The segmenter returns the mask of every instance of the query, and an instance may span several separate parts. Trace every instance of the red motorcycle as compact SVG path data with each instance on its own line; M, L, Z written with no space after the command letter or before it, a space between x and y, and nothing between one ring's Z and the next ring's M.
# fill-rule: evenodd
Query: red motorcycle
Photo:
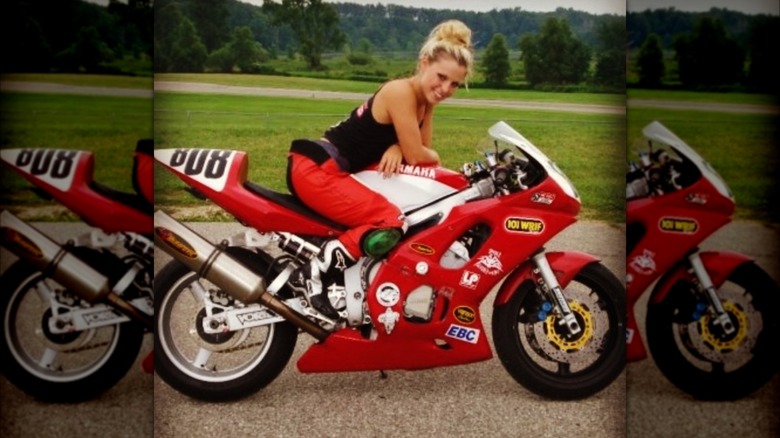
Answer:
M90 151L37 148L29 149L3 149L0 153L3 162L33 184L38 190L66 206L90 226L89 231L70 240L63 245L8 211L0 213L0 244L20 258L2 274L3 292L0 296L2 322L0 348L0 370L10 382L38 400L56 402L76 402L93 398L110 388L123 377L135 361L141 348L144 335L152 329L153 300L151 283L153 271L153 246L152 233L153 171L152 142L143 140L138 143L134 157L133 182L137 193L128 194L114 190L93 180L94 155ZM143 362L146 371L153 372L151 353Z
M646 320L647 343L658 367L671 382L696 398L712 400L732 400L746 396L759 388L771 378L779 367L773 351L778 345L777 319L770 314L778 305L778 288L769 275L745 255L722 251L702 251L697 247L703 240L730 221L736 203L725 182L709 164L689 146L659 122L653 122L642 130L649 150L640 153L640 165L631 163L627 177L627 288L628 300L627 361L637 361L647 357L634 314L634 307L641 295L657 280L649 298Z
M489 130L495 150L487 151L485 162L467 163L460 172L431 167L403 166L401 173L385 179L374 169L352 175L404 210L410 228L404 238L385 258L365 258L325 284L329 299L341 316L331 320L312 308L286 284L291 272L317 254L322 243L337 236L346 228L316 214L291 195L277 193L246 180L248 161L246 152L214 149L156 149L155 159L179 178L236 217L246 230L215 245L160 210L155 213L155 245L175 258L155 275L156 373L175 389L191 397L207 400L229 400L251 395L272 381L283 370L293 353L299 329L318 339L296 363L303 373L402 369L409 370L470 363L493 357L479 310L481 301L498 285L492 318L492 334L498 356L509 373L530 391L555 399L576 399L594 394L612 382L625 366L625 298L621 282L592 255L571 251L545 252L543 244L575 221L581 202L572 184L549 158L506 123L499 122Z

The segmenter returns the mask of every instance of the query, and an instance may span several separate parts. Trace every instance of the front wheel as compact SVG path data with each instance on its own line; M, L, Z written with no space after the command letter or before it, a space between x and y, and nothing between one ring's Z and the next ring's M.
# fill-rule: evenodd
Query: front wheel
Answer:
M297 328L287 321L231 332L216 334L206 334L202 328L203 318L207 316L207 307L212 308L217 301L227 308L244 305L229 297L225 292L174 260L156 274L154 283L156 307L155 370L162 379L175 389L193 398L210 401L224 401L240 399L255 393L275 379L287 364L293 352L297 337ZM267 265L260 260L253 260L252 264L261 264L256 272L264 273Z
M554 312L548 312L550 304L532 282L524 282L513 295L509 302L494 310L492 326L495 346L503 365L516 381L531 391L548 398L562 400L580 399L596 393L606 387L618 376L625 366L625 309L624 290L617 278L600 263L593 263L584 267L567 286L563 293L581 328L580 333L570 336L558 323L560 319Z
M93 398L110 388L122 378L133 364L142 344L144 333L143 327L138 324L131 322L66 333L54 333L49 327L53 306L61 310L71 307L78 309L83 305L75 295L52 280L43 276L35 267L23 261L18 261L8 268L0 279L4 288L0 296L0 310L2 314L2 338L0 342L0 369L9 381L30 395L42 401L75 403Z
M753 263L746 263L737 268L716 292L735 329L732 333L725 333L719 325L715 325L706 310L706 300L697 297L695 286L687 281L680 281L675 284L661 303L649 306L647 314L647 341L654 360L661 371L673 384L696 398L706 400L734 400L747 396L761 387L771 378L779 367L774 351L780 343L777 318L773 316L778 306L778 288L766 272Z

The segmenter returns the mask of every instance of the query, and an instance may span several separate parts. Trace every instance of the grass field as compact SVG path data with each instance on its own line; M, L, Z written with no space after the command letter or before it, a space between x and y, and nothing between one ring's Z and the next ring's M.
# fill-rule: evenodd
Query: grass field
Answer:
M627 145L629 160L638 161L637 152L645 147L640 141L641 129L653 120L658 120L706 159L724 179L734 194L737 204L735 218L780 222L780 218L775 203L778 198L777 183L777 170L780 165L780 153L777 148L778 144L780 124L777 116L746 114L731 114L695 111L677 111L643 108L628 110L627 136L630 140Z
M152 117L153 103L151 99L27 93L5 93L0 94L0 148L26 148L41 147L88 150L93 152L95 157L94 180L118 190L129 192L133 191L131 176L133 152L138 140L152 136ZM50 203L39 198L30 191L33 185L2 165L1 181L3 190L0 196L0 208L12 207L12 211L20 206L45 205Z
M557 162L579 190L583 203L582 218L597 219L619 222L624 221L624 119L619 116L578 114L481 108L477 110L457 107L438 107L435 119L435 144L446 167L455 168L481 157L477 147L487 136L487 129L500 119L508 122ZM155 136L157 148L197 147L246 150L250 158L249 180L279 191L287 191L285 180L286 157L290 142L296 138L319 138L327 127L339 121L359 102L311 100L304 99L184 94L158 92L155 97ZM156 202L161 205L193 204L193 198L185 193L183 183L166 172L159 170L156 174Z

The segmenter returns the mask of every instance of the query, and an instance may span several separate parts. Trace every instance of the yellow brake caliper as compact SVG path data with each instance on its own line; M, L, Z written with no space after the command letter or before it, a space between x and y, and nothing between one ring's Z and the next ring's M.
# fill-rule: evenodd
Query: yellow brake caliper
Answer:
M709 327L710 315L704 315L699 321L699 329L703 340L710 345L717 351L727 351L737 349L747 336L748 330L748 320L743 310L732 301L726 301L722 303L724 310L732 316L737 319L738 331L736 335L727 340L720 339L710 331Z
M556 330L555 323L557 318L555 314L550 314L545 321L548 338L554 346L563 351L578 351L584 348L591 339L593 335L593 318L589 310L579 302L572 301L568 303L572 312L580 317L582 331L581 335L571 340L565 338Z

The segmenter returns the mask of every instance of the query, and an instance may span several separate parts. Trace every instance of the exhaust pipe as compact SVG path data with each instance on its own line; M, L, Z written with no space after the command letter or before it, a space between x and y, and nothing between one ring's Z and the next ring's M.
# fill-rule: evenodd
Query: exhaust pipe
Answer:
M330 333L290 308L274 296L267 292L264 278L244 265L191 229L162 211L158 210L155 214L154 240L156 248L162 249L176 260L194 272L218 286L232 297L245 303L259 302L322 342Z
M19 257L39 268L45 277L51 278L89 303L107 302L119 311L132 319L139 321L149 328L153 327L152 319L111 291L108 278L40 231L4 209L0 215L0 244Z

